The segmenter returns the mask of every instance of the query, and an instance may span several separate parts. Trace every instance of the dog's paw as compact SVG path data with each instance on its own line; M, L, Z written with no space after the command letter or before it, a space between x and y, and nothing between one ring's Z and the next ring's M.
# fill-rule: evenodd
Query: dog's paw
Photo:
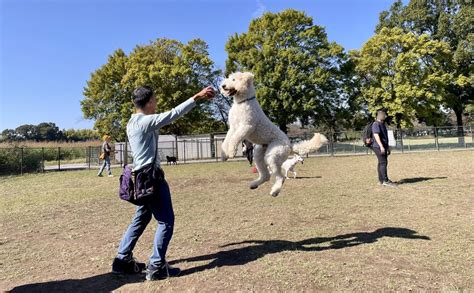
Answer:
M225 152L222 152L221 156L221 160L225 162L226 161L227 161L229 157L227 155Z
M279 194L281 190L281 188L274 188L276 189L272 189L270 193L271 196L273 197L277 197Z
M259 185L259 183L254 181L249 184L249 188L253 190L253 189L257 189Z

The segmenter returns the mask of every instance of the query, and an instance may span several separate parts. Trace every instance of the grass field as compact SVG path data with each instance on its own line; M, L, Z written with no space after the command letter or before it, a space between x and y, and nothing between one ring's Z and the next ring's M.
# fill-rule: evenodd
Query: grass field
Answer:
M168 260L184 269L182 277L164 281L143 282L144 277L117 277L108 273L120 239L134 212L134 207L117 198L118 178L96 178L96 170L63 172L0 178L0 289L16 292L57 291L77 292L120 291L152 292L165 291L300 291L474 291L474 151L393 154L388 162L391 179L403 183L394 189L376 185L375 156L331 157L310 158L298 167L300 179L286 181L280 197L272 198L269 194L270 186L266 184L251 192L246 185L254 176L244 162L178 165L165 168L173 195L176 217L175 234L170 246ZM144 262L149 256L156 223L152 222L135 248L135 256Z

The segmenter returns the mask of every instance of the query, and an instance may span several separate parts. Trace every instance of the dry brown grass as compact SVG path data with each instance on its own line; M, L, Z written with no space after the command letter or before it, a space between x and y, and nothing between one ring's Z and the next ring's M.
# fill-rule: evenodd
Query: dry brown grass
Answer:
M269 184L251 192L246 185L254 176L244 162L183 165L165 167L173 195L176 217L175 235L169 249L169 259L184 270L184 276L166 281L143 282L143 276L122 278L108 274L119 241L133 214L134 207L117 199L117 178L97 178L94 171L61 172L0 179L1 208L0 245L0 288L29 292L33 290L74 292L81 291L95 292L112 290L145 292L172 291L360 291L470 291L474 290L473 173L474 151L393 154L390 159L389 171L393 180L402 180L406 183L394 189L377 186L375 178L375 157L369 156L310 158L298 169L303 178L286 181L282 194L276 198L269 197ZM149 255L155 226L154 222L145 232L134 251L137 259L146 260Z

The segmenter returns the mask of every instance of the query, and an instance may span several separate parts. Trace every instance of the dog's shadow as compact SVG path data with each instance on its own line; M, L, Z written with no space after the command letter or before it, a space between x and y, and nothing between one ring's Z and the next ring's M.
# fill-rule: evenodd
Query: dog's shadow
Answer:
M396 182L398 184L409 184L421 182L426 181L441 179L446 179L449 177L444 176L442 177L418 177L408 178L402 179Z
M428 236L417 235L417 232L406 228L400 228L386 227L370 232L362 232L346 234L330 237L321 237L311 238L299 241L275 240L250 240L222 245L223 248L231 246L242 245L247 246L226 250L222 250L215 253L193 257L173 261L170 263L194 262L207 261L209 263L183 270L182 274L186 275L225 266L232 266L243 265L261 258L269 254L273 254L288 251L296 251L315 252L334 249L340 249L377 242L381 238L386 237L391 238L414 239L430 240Z
M63 292L111 292L121 287L126 284L137 283L144 282L145 278L144 274L126 275L115 275L111 273L106 273L104 274L97 275L82 279L70 279L22 285L14 288L10 291L6 291L9 292Z
M300 179L311 179L322 178L322 176L298 176L295 178L291 177L289 178L290 180L297 179L297 180Z

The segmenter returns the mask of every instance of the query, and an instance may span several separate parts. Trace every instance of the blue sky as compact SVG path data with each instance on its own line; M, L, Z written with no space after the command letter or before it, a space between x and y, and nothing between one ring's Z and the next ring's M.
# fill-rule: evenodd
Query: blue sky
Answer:
M230 35L246 31L251 19L260 15L265 11L276 12L289 8L301 10L313 17L314 23L325 27L329 40L341 44L346 50L359 48L373 33L380 11L389 8L393 0L318 0L308 1L232 0L159 1L143 0L0 0L0 131L6 128L14 128L23 124L36 124L42 122L54 122L61 128L92 128L93 121L83 119L80 107L83 88L91 73L105 63L108 55L118 48L123 48L127 54L138 44L146 44L159 37L171 38L186 42L194 38L200 38L208 42L210 55L218 67L223 67L226 59L225 44Z

